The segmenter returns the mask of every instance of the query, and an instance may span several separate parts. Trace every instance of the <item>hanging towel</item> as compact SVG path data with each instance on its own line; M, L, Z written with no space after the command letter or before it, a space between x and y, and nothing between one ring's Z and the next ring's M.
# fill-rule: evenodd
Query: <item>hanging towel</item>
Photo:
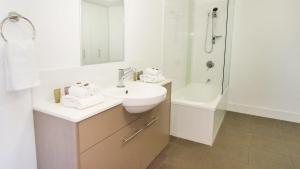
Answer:
M37 69L36 59L34 53L34 48L33 41L31 40L20 40L16 41L12 40L9 40L9 41L5 43L4 50L4 65L6 80L6 85L7 91L17 91L32 88L37 86L40 84L39 77L39 73Z

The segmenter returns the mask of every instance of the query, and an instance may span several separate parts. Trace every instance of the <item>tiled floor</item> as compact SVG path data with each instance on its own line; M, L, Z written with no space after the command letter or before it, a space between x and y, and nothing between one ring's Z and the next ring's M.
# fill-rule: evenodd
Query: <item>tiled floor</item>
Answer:
M228 112L226 116L213 146L211 147L196 143L176 138L172 138L170 143L167 147L149 167L148 169L300 169L300 124L291 123L287 122L252 116L244 115L236 113Z

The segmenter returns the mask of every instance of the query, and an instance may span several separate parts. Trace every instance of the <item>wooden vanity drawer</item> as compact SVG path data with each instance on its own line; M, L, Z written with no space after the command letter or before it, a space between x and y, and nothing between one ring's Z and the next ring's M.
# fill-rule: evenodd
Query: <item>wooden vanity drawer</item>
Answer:
M150 121L154 118L158 116L159 116L160 111L159 113L158 108L160 105L156 107L155 108L147 112L141 113L140 116L141 119L145 124Z
M123 105L119 105L106 111L99 114L81 122L78 125L79 142L80 152L81 153L85 151L92 146L96 144L114 133L123 127L127 125L138 118L138 116L130 113L126 112L122 106Z
M138 149L141 143L137 142L138 138L142 131L138 134L134 135L138 130L143 128L143 124L140 119L139 119L129 125L123 128L116 133L110 137L92 147L92 148L85 152L80 155L80 165L81 165L80 169L139 169L140 167ZM137 136L135 137L129 137L131 136Z

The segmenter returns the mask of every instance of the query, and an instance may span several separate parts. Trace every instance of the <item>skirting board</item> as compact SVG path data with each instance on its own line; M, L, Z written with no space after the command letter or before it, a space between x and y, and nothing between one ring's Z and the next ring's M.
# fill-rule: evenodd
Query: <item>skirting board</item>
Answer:
M292 122L300 123L300 113L291 112L282 110L271 109L269 108L252 106L240 104L232 103L233 102L228 102L226 105L226 110L229 111L235 112L252 115L275 119Z

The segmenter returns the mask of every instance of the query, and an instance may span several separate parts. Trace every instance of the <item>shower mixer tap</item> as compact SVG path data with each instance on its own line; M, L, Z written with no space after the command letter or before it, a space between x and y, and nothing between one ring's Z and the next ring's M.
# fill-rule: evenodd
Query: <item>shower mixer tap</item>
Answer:
M206 82L206 84L210 83L211 81L212 80L208 78Z
M208 70L213 68L215 65L216 64L212 61L208 61L206 64L206 65L208 69Z

